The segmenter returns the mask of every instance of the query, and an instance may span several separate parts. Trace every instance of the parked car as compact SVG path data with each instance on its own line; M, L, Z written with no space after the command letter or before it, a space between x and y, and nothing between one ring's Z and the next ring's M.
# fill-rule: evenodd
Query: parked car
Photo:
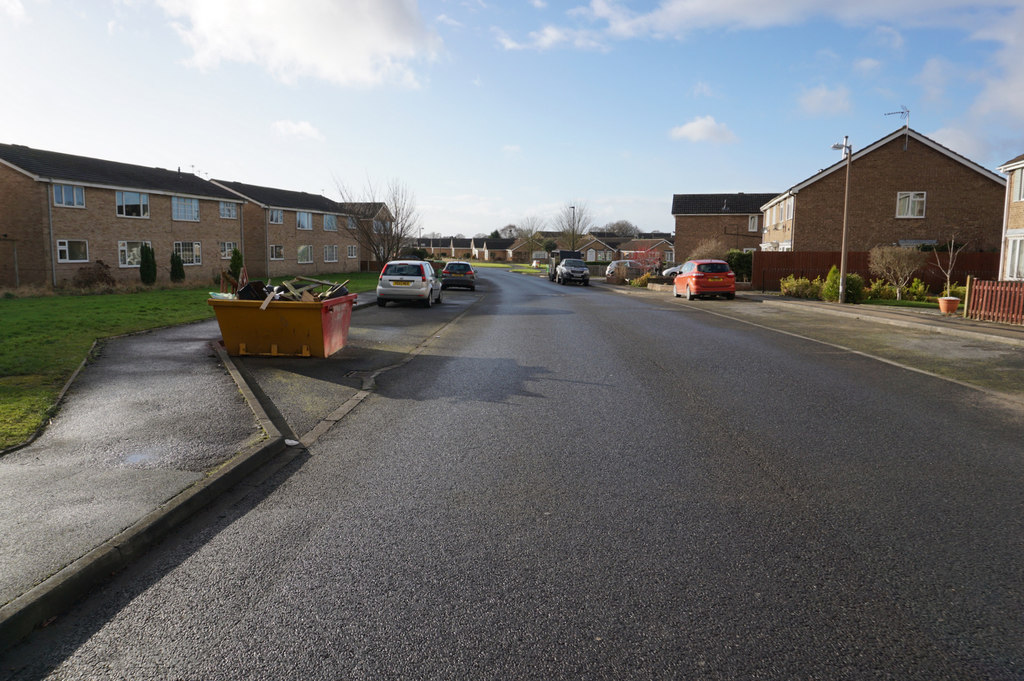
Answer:
M556 282L563 285L572 282L578 282L585 286L589 286L589 270L585 262L579 259L570 258L562 260L557 266L555 277Z
M606 277L610 277L614 275L616 269L619 264L624 264L629 269L642 269L642 265L638 262L633 260L617 260L610 262L606 269Z
M475 290L476 278L476 273L470 263L463 261L451 261L446 263L441 273L442 289L450 288L454 286L461 287L466 287L471 290Z
M683 264L679 264L667 268L663 270L661 274L666 277L673 276L677 275L683 266Z
M687 300L692 300L698 297L716 295L722 295L729 299L735 298L735 274L727 262L720 260L703 259L686 261L683 265L674 279L674 297L685 296Z
M442 285L430 263L416 260L395 260L387 262L381 272L376 290L378 306L384 307L388 301L418 301L428 308L434 303L442 303Z

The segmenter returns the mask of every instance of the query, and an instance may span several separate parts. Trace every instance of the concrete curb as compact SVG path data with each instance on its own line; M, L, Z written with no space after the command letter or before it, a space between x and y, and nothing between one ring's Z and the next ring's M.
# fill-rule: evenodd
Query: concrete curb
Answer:
M287 449L284 438L273 424L230 358L219 343L212 343L215 350L266 434L267 439L239 453L206 474L205 478L182 491L128 528L62 569L0 609L0 652L7 649L53 618L66 611L85 595L150 549L216 499Z

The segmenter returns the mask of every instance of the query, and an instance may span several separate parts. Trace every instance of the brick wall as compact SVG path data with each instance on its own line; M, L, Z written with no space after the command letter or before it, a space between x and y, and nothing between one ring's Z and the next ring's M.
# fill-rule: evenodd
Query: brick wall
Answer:
M300 231L297 227L297 210L284 210L282 224L265 224L264 210L257 207L257 211L247 210L246 219L253 214L261 231L266 225L270 242L265 241L263 234L259 235L263 253L267 253L270 245L281 245L283 252L283 260L269 260L269 277L296 276L306 276L315 278L320 275L332 273L359 271L359 257L348 259L347 249L349 245L357 245L352 231L348 229L345 216L337 216L337 231L325 231L324 226L324 214L312 213L313 229ZM312 263L302 263L298 262L299 246L312 245ZM337 262L325 262L324 255L324 245L337 245ZM256 277L250 271L250 279ZM252 246L251 251L258 250Z
M760 232L749 232L749 216L745 214L733 215L675 215L675 261L680 262L685 261L698 244L707 239L721 239L728 249L758 248L762 238Z
M851 168L847 246L849 251L866 251L877 245L894 243L901 239L934 239L940 242L947 241L954 232L958 242L969 241L969 251L989 251L999 249L1005 193L1005 186L912 138L907 140L907 148L904 152L904 137L900 136L869 154L853 161ZM841 242L846 169L841 168L801 190L796 196L793 223L793 250L806 251L839 250ZM925 218L896 218L897 192L926 192Z
M14 287L18 282L22 285L45 286L50 283L50 255L47 236L47 185L35 181L22 173L0 164L0 235L7 234L6 239L0 241L0 287ZM15 270L15 254L18 263Z

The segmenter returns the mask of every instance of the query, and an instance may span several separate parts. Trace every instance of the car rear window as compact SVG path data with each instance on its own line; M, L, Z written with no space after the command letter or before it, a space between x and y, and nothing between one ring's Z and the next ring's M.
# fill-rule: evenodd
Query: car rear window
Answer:
M585 263L581 260L575 259L567 259L563 261L564 265L568 267L586 267Z
M383 273L384 276L423 276L422 266L417 264L388 264Z
M449 263L445 268L447 271L455 273L462 273L467 272L471 269L469 265L465 263Z
M699 264L697 268L699 272L708 273L726 273L732 271L727 263L702 263L704 264Z

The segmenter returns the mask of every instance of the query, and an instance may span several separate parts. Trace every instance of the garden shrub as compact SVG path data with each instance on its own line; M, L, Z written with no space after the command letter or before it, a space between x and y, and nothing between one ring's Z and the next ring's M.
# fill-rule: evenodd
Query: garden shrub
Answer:
M783 295L805 299L820 300L822 284L820 277L816 278L812 281L804 277L798 278L791 274L780 280L780 289Z
M150 246L146 244L142 244L140 251L140 267L139 272L142 283L148 285L155 283L157 275L157 269L154 249Z
M179 254L177 253L172 253L170 260L170 278L172 282L179 282L184 281L185 277L183 262Z
M882 279L875 279L870 281L870 286L866 289L865 294L867 299L880 300L896 300L896 288Z
M730 249L725 258L736 275L736 281L750 281L752 273L752 268L753 252L736 249Z
M649 271L641 276L633 279L629 281L629 284L634 287L643 288L647 287L652 275Z
M237 282L243 266L243 258L242 254L238 248L234 248L231 253L231 256L228 271L232 278Z
M903 296L904 300L917 301L925 301L931 294L926 284L917 277L904 289Z
M837 302L839 299L839 280L840 282L839 269L836 265L830 269L821 291L821 299L831 302ZM863 301L864 293L864 285L863 278L857 274L846 274L846 303L856 304Z

